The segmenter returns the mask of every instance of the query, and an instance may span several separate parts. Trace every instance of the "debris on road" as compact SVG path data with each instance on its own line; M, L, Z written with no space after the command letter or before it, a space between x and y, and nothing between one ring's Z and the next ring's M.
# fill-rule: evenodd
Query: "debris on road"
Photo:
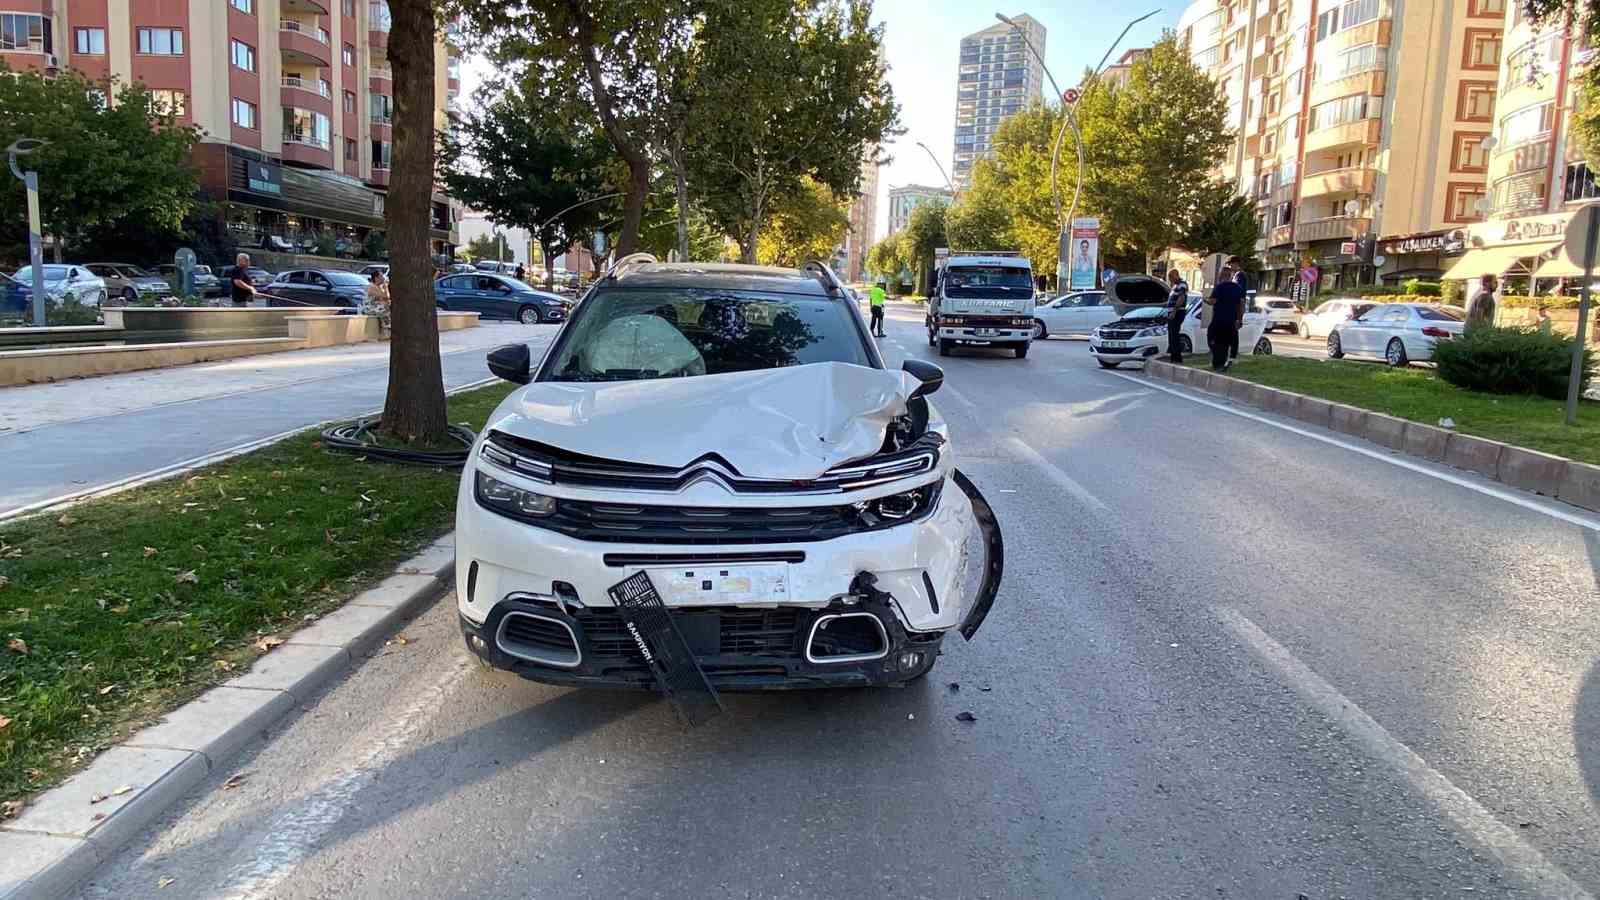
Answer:
M968 711L964 711L957 714L955 718L958 721L969 723L977 721L976 715Z
M959 691L960 687L959 683L955 682L950 682L947 686L950 691L954 692Z
M222 788L226 790L230 790L238 787L244 783L248 778L250 774L249 772L240 772L232 775L223 783Z

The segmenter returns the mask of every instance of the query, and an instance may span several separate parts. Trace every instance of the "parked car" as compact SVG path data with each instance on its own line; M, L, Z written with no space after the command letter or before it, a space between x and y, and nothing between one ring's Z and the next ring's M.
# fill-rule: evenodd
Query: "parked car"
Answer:
M249 283L258 289L264 288L273 281L273 274L259 267L251 266L245 269ZM223 295L231 294L235 266L225 266L218 273Z
M84 266L75 264L45 264L42 268L44 287L47 298L56 302L76 302L84 306L99 307L108 300L109 294L105 281ZM26 310L31 302L32 280L32 266L22 266L12 277L16 284L8 287L8 293L15 292L7 303L8 308L19 306Z
M1088 335L1097 327L1118 318L1117 310L1108 303L1105 291L1079 291L1062 295L1035 307L1034 339L1041 339L1056 335L1079 334Z
M365 298L369 280L357 273L340 270L296 269L280 273L261 289L271 307L297 306L360 308Z
M490 371L519 385L488 419L464 470L456 513L458 612L467 649L486 663L532 680L574 686L652 687L659 665L682 692L685 679L719 688L758 689L902 684L926 675L950 631L972 639L992 605L1001 574L1000 533L988 504L959 470L948 426L928 398L942 384L943 371L924 360L906 360L903 371L887 370L858 307L830 272L720 264L634 264L624 261L593 288L537 367L525 342L489 354Z
M365 266L359 270L359 274L370 281L371 277L375 274L382 274L386 279L389 278L391 266L386 263L381 264L372 264Z
M1347 298L1327 300L1310 312L1302 315L1298 324L1299 335L1305 340L1323 338L1330 334L1336 325L1364 312L1372 308L1375 304Z
M205 265L195 265L192 270L195 291L198 296L209 297L223 293L223 283L212 271L210 267ZM153 270L156 274L166 280L174 294L180 287L180 271L176 265L168 263L155 266Z
M1327 356L1336 359L1351 355L1383 358L1390 366L1399 367L1420 361L1431 361L1436 342L1456 338L1464 329L1466 313L1462 307L1420 303L1380 304L1334 327L1327 340Z
M530 285L508 276L483 272L473 272L446 276L435 281L434 291L438 309L480 313L481 318L509 319L528 324L559 322L565 320L569 304L567 300L557 295L537 290Z
M125 303L135 303L143 299L154 299L172 295L173 291L165 278L134 265L122 263L89 263L84 266L93 274L103 279L108 293L108 298L115 298Z
M1285 298L1270 296L1257 296L1254 300L1254 310L1265 315L1267 320L1266 329L1268 333L1281 329L1293 334L1299 330L1301 314L1292 300Z
M1167 352L1168 316L1165 306L1143 305L1130 308L1121 318L1096 328L1090 339L1090 352L1103 368L1115 368L1123 362L1144 361ZM1201 324L1203 300L1199 293L1190 293L1184 321L1179 337L1179 346L1183 353L1206 352L1207 342ZM1244 325L1240 332L1240 351L1264 355L1273 353L1271 342L1264 334L1267 317L1261 313L1249 312L1244 315Z

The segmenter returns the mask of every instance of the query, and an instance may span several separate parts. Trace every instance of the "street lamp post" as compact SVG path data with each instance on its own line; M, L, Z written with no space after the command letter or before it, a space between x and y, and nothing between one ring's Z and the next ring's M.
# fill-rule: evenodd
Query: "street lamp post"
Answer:
M933 152L924 142L919 141L916 145L925 151L940 173L951 193L952 203L956 198L958 191L949 175L943 167L936 155Z
M27 155L45 146L47 142L41 140L24 138L16 141L7 148L11 173L24 183L29 221L29 246L33 315L33 323L37 328L46 326L45 309L46 298L44 286L42 248L42 227L38 193L39 187L38 173L34 171L21 171L17 157Z

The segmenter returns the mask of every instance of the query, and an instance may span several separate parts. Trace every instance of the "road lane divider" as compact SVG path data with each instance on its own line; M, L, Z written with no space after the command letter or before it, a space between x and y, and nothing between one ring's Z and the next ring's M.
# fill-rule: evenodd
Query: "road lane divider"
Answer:
M1393 772L1455 825L1458 831L1491 852L1510 873L1527 885L1536 896L1580 900L1592 900L1592 896L1519 834L1397 738L1243 614L1231 608L1215 606L1211 610L1225 628L1275 674L1276 678Z
M1005 439L1004 444L1041 471L1053 482L1084 505L1098 513L1105 514L1110 512L1110 508L1082 485L1048 460L1036 450L1019 438L1013 436Z

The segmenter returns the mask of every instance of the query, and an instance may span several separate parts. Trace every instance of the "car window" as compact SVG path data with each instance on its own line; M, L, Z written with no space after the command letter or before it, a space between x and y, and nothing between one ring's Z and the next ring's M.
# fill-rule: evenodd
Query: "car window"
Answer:
M1081 307L1083 304L1084 295L1067 295L1059 299L1055 307L1064 309Z
M1167 307L1153 306L1146 306L1131 310L1122 317L1124 320L1165 319L1167 315Z
M500 280L500 279L488 276L478 276L476 289L483 292L504 293L509 293L511 289Z
M307 279L307 283L315 286L324 287L330 287L329 282L326 277L319 273L308 273Z
M1366 323L1371 323L1379 320L1386 308L1382 306L1369 305L1357 306L1350 320Z
M1403 306L1393 306L1386 310L1383 315L1384 322L1404 322L1409 320L1411 316L1411 311L1409 307Z
M963 266L950 269L945 275L943 281L946 296L954 298L1003 298L1016 296L1024 292L1032 294L1033 284L1029 270L1018 267L994 266Z
M542 379L552 381L593 381L634 380L760 370L829 361L871 366L872 361L850 305L835 300L746 291L636 290L617 289L587 297L563 331Z
M281 282L285 282L293 284L303 284L307 283L307 273L303 271L293 271L286 273L282 273L278 276L277 280Z
M1420 306L1414 307L1419 317L1426 320L1439 321L1449 321L1460 322L1465 320L1465 310L1459 307L1441 306Z
M115 273L108 266L98 265L92 265L87 267L89 271L99 276L106 277L112 277Z
M136 266L129 265L117 267L124 277L132 278L141 277L151 277L150 273Z
M473 276L466 276L458 275L444 279L442 283L445 288L452 290L471 290L473 283Z
M1104 305L1104 294L1099 293L1084 294L1082 306L1089 307Z
M337 271L330 271L322 274L326 279L331 281L333 285L347 287L365 287L369 282L369 278L353 272Z

